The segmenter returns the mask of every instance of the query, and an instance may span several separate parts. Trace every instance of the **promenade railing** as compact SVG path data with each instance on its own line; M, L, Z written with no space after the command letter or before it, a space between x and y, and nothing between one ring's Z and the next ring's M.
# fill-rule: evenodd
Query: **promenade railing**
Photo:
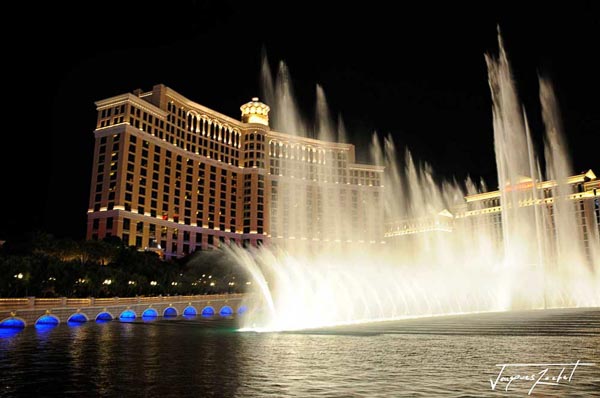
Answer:
M8 310L30 308L28 309L43 308L72 307L82 307L105 306L125 304L148 304L170 302L188 302L202 300L218 300L237 299L241 298L245 295L239 292L234 294L193 295L153 296L120 297L100 298L68 298L64 297L54 298L39 298L35 297L15 298L0 298L0 310Z

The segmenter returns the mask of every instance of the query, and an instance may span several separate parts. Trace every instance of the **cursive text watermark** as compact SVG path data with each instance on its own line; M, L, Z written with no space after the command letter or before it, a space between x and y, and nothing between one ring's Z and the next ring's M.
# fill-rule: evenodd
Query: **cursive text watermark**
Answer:
M495 380L490 378L491 390L496 390L497 387L502 388L507 392L513 383L526 382L529 389L528 396L532 393L536 387L542 385L563 386L569 383L573 380L577 368L583 366L594 366L596 364L578 361L571 363L510 363L498 364L495 366L501 368Z

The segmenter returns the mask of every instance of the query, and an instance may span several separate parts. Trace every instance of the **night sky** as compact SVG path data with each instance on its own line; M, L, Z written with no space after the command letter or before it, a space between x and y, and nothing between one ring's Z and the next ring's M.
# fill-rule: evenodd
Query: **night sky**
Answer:
M591 168L600 174L600 65L597 54L600 48L600 7L593 1L551 2L489 2L485 5L458 5L451 2L429 3L416 7L393 2L399 10L386 9L385 2L363 2L360 7L322 8L328 2L228 2L128 2L105 1L76 9L53 2L40 8L25 2L22 12L4 16L21 27L4 33L5 100L9 102L4 119L2 163L3 181L0 241L37 228L65 238L84 239L96 116L94 101L141 88L145 91L162 82L190 99L237 119L240 105L260 94L261 49L265 49L273 68L282 59L290 69L298 101L308 118L314 113L315 83L323 85L332 113L341 115L361 160L367 161L366 148L373 132L392 135L399 148L409 147L417 159L431 163L440 177L484 178L492 188L496 186L490 95L484 53L497 50L497 25L501 28L519 89L538 142L542 133L537 93L537 73L545 73L555 84L576 172Z

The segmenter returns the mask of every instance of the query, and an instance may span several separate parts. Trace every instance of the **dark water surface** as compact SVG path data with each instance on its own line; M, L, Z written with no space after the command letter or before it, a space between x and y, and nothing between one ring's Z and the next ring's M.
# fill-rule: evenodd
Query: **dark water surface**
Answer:
M575 397L600 396L600 309L550 310L425 318L291 333L239 333L236 319L187 319L97 323L91 322L74 327L63 324L51 329L41 330L29 327L17 333L0 331L0 397L43 397L47 396L108 397L355 397L488 397L526 396L535 381L547 367L548 383L565 369L558 385L536 384L530 396ZM524 364L505 368L503 376L536 376L534 381L514 380L505 392L507 382L500 380L492 391L490 380L496 381L500 368L496 364ZM570 365L578 361L594 365ZM530 364L556 364L566 365L539 366Z

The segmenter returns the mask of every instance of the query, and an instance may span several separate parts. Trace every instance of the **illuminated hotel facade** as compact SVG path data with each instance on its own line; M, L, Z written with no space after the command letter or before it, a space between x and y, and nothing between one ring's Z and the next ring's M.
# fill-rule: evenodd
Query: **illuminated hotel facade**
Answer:
M385 239L394 243L404 237L409 242L411 237L423 233L445 234L464 229L472 230L477 226L492 233L496 242L501 243L503 239L502 198L502 191L496 190L466 196L463 204L449 210L445 209L434 216L420 219L398 221L386 223ZM593 252L600 247L600 181L592 170L567 178L567 192L564 193L572 211L568 216L573 218L579 235L573 238L581 242L588 258L599 258L600 253ZM543 227L552 232L553 237L556 233L556 227L555 212L557 183L553 180L537 182L536 187L530 178L526 178L508 189L517 193L518 206L522 208L529 208L537 205L540 211L539 216L542 221Z
M140 90L95 102L98 110L86 238L94 240L116 235L127 244L141 249L158 250L168 258L233 243L246 246L258 246L264 244L296 244L303 241L319 246L330 243L365 244L380 243L383 232L383 167L356 163L354 145L319 140L277 132L269 129L269 107L255 99L241 107L241 121L216 112L190 100L164 85L156 85L149 93ZM351 215L345 227L332 230L331 215L335 213ZM300 196L303 211L297 212L295 199Z

